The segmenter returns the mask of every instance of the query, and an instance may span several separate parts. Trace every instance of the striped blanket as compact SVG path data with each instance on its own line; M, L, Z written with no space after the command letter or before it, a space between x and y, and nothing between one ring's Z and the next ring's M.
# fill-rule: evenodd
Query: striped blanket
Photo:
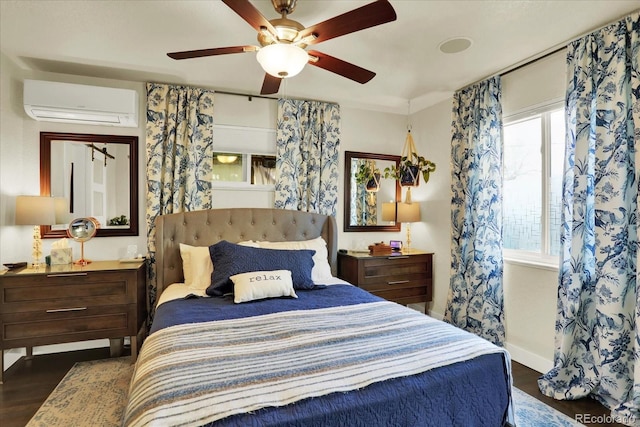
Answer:
M441 366L471 359L479 355L503 352L509 366L507 352L473 335L414 311L384 300L363 304L307 310L288 311L245 318L172 326L153 333L143 345L132 380L124 422L126 426L170 425L199 426L233 415L272 406L283 406L302 399L355 390L376 382L415 374Z

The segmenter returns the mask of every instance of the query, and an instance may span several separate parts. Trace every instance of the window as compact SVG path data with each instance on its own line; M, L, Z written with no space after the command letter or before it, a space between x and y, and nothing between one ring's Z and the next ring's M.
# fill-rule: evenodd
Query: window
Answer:
M246 186L249 184L256 186L275 185L275 155L270 155L239 153L223 152L215 152L213 158L213 178L214 186L218 187L241 186Z
M275 176L276 160L275 156L265 155L251 155L251 183L255 185L275 185Z
M506 258L524 261L533 261L557 266L560 247L561 210L565 131L564 122L564 110L557 103L549 108L528 112L504 121L504 188L503 217L503 241Z
M212 182L213 188L219 190L248 191L253 193L248 198L234 197L235 206L246 205L252 202L251 197L256 196L256 192L273 194L275 187L276 139L276 129L226 124L215 124L214 129L214 137L217 151L213 153L212 170Z

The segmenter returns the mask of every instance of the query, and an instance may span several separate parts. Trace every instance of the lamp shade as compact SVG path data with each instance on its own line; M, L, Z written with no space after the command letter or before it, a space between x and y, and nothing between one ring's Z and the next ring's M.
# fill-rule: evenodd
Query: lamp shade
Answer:
M69 201L64 197L54 197L55 219L55 224L66 224L70 223L73 218L72 214L70 212L69 205Z
M416 222L420 221L420 205L417 203L397 203L397 222L406 223L412 222Z
M391 221L395 222L396 220L396 203L392 202L386 202L382 204L382 220L385 221Z
M38 225L50 225L55 223L55 215L54 198L47 196L16 196L15 225L29 225L33 226Z
M275 43L270 45L265 46L260 49L257 54L257 60L265 71L269 74L275 77L282 78L293 77L302 71L309 59L307 52L303 49L295 45Z

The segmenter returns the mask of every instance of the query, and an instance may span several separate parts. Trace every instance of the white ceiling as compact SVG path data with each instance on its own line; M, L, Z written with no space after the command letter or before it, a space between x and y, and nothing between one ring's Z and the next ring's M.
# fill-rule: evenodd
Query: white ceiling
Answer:
M315 49L376 72L374 79L362 85L317 67L306 66L302 73L283 82L278 95L338 102L347 106L406 114L409 107L414 112L450 96L454 90L556 48L566 42L620 18L640 7L638 0L587 0L470 1L390 0L398 16L396 21L313 45ZM106 0L0 0L0 51L26 69L116 79L186 84L248 94L259 94L264 74L252 53L246 53L177 61L166 57L167 52L229 46L257 44L255 30L219 0L145 0L112 1ZM322 0L299 0L296 10L288 17L309 26L364 5L372 1ZM471 49L458 54L443 54L437 46L445 40L460 36L472 38ZM269 19L280 17L267 0L251 1Z

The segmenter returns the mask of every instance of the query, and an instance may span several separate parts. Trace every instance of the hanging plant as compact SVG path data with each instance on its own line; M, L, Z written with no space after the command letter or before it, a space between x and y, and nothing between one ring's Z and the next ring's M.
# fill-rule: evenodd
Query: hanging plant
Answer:
M375 162L370 160L366 160L366 161L360 164L355 174L356 182L360 185L364 185L367 191L372 192L376 192L379 190L380 186L381 171L377 168Z
M411 157L402 156L398 167L392 166L385 169L385 178L390 178L398 180L401 186L418 186L420 183L420 176L422 176L424 184L428 182L430 177L430 174L436 170L436 164L417 154L412 153Z
M384 173L385 178L390 178L398 180L400 185L410 187L420 185L420 176L422 176L424 184L428 182L430 177L430 173L436 171L436 164L418 154L411 134L409 129L407 136L399 164L397 167L393 166L385 168Z

